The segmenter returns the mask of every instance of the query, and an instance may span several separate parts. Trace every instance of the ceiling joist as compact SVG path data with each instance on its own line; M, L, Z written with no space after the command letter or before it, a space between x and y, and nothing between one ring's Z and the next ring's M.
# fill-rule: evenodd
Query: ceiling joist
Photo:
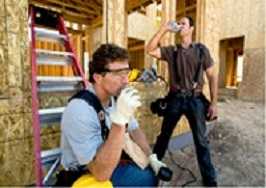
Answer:
M66 21L74 22L80 24L82 24L94 26L98 26L102 24L103 4L103 0L29 0L29 3L33 5L40 6L44 8L47 8L51 10L57 10L55 11L62 13ZM128 14L129 13L136 10L140 9L154 2L160 2L160 0L125 0L127 1L126 6Z

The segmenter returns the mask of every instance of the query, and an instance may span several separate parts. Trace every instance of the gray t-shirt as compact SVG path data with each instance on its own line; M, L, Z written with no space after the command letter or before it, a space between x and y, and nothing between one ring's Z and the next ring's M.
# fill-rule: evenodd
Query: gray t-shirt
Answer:
M75 169L79 166L85 165L92 161L96 154L97 149L103 144L103 140L101 134L101 126L96 112L93 107L88 105L84 100L80 99L72 99L69 103L63 113L61 123L61 146L62 156L61 163L66 170L70 169ZM112 97L110 106L104 109L105 113L106 125L110 129L112 123L110 119L109 115L111 111L115 110L116 105ZM128 130L129 132L139 127L136 119L132 119L128 126ZM92 88L89 88L90 91L94 92Z

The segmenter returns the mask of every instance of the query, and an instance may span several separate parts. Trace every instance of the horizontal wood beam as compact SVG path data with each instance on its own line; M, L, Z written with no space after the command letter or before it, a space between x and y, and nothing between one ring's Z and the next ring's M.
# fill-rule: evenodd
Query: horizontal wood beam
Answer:
M154 2L160 3L162 1L160 0L137 0L133 1L131 0L126 1L128 2L128 6L127 4L128 9L127 10L129 13L137 10L141 8L142 7L148 6L150 4Z
M55 10L58 12L62 13L65 19L69 21L74 22L81 24L89 25L93 27L97 27L102 25L102 14L103 9L102 0L47 0L29 0L29 3L35 5L45 7L50 10ZM127 0L127 12L129 13L136 10L146 6L150 4L151 3L156 2L158 3L162 1L160 0Z
M90 19L84 18L79 18L65 14L63 14L65 22L66 21L68 21L77 23L86 25L90 25L91 21Z
M65 1L59 0L46 0L41 2L45 3L49 4L48 3L53 5L56 6L63 8L68 8L68 9L73 11L74 12L85 12L87 14L91 14L98 15L94 12L96 11L93 11L82 6L76 6L72 4L70 3L72 2L65 3ZM32 0L33 2L37 0Z
M68 0L73 4L79 7L82 6L80 7L85 7L90 10L93 10L97 16L101 15L102 13L102 5L99 6L95 1L85 2L81 0Z
M135 51L144 50L144 44L141 44L131 47L128 48L128 51Z
M89 24L91 20L95 19L95 18L89 15L87 16L80 14L71 12L67 10L61 8L57 6L52 5L48 3L42 3L45 1L37 1L35 0L34 2L30 2L30 4L35 6L45 8L49 10L57 12L63 15L64 19L64 20L72 22L76 22L76 23L88 25Z
M194 4L192 5L178 10L177 8L177 14L176 12L177 16L185 15L185 13L190 12L196 11L197 6L195 5L197 4Z
M102 16L99 16L95 19L90 21L89 23L89 27L93 28L102 26L102 18L103 20Z

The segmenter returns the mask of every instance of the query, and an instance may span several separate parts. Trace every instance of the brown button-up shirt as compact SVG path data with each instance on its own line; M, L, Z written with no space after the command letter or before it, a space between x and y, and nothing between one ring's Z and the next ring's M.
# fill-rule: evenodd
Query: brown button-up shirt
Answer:
M172 46L162 47L160 48L161 52L161 59L168 62L170 81L170 87L171 91L184 90L193 90L193 84L198 67L199 61L197 51L198 46L194 42L187 48L183 48L179 43L175 46L171 45ZM196 90L202 90L204 82L203 75L203 69L204 71L213 65L213 60L210 55L209 50L204 45L200 45L203 46L202 55L202 64L199 78L198 83ZM174 54L176 54L176 62L175 62Z

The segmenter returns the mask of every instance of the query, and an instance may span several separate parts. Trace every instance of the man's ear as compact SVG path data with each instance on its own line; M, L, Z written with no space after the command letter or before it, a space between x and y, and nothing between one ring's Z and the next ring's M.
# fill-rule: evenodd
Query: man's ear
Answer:
M93 78L95 82L96 83L102 82L101 81L103 77L101 74L95 73L93 74Z

